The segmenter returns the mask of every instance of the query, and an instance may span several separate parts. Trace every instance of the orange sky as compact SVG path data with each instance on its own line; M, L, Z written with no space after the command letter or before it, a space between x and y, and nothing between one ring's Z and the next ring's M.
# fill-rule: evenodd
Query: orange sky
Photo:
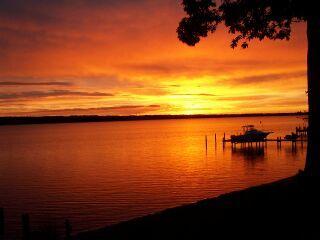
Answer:
M82 114L118 115L137 114L193 114L226 113L285 112L306 110L306 40L304 24L295 25L290 42L253 41L247 50L229 48L231 37L223 27L195 47L189 47L178 41L175 31L181 18L184 14L178 0L70 0L66 1L36 0L1 0L0 5L0 116L17 115L59 115Z

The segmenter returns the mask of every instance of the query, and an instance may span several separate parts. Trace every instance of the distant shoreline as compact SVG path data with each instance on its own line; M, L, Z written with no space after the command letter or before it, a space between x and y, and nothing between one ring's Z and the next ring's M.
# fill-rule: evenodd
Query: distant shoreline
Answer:
M152 120L160 120L183 119L192 119L211 118L252 117L285 116L304 116L308 114L304 112L298 112L296 113L266 113L244 114L216 114L182 115L141 115L119 116L106 116L90 115L58 116L52 116L30 117L0 117L0 126L7 125L15 125L38 124L46 124L69 123L74 123L97 122L102 122L125 121L129 121Z

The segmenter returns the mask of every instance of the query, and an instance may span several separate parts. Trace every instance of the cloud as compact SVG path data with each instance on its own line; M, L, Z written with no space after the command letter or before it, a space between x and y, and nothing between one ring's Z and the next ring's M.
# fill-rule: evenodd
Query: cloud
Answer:
M292 109L296 109L294 111L305 110L307 106L307 100L302 98L298 99L292 98L278 98L276 99L272 99L264 101L263 100L263 105L269 109L271 109L268 111L276 111L280 109L280 111L292 111ZM254 109L258 109L260 108L262 103L258 101L245 101L247 102L242 102L234 103L233 106L236 109L240 109L245 112L246 112L246 110Z
M0 81L0 86L68 86L73 85L69 82L18 82L2 81L1 83Z
M306 71L294 71L294 72L274 73L265 74L259 75L253 75L237 78L231 78L222 80L218 83L224 84L228 84L245 85L256 84L268 82L273 82L281 80L289 80L301 78L306 78Z
M109 93L93 92L82 92L78 91L60 90L52 90L50 91L32 91L24 92L12 93L8 93L0 92L0 100L16 99L37 98L55 97L70 96L74 96L95 97L107 97L114 96L114 95Z
M7 104L7 108L24 108L24 112L42 108L50 114L52 110L62 108L72 112L73 107L82 108L74 111L85 113L86 109L91 113L97 112L136 113L156 110L172 112L173 105L167 109L163 106L173 99L169 96L186 96L173 100L178 113L184 113L191 104L185 102L190 95L204 110L217 107L220 100L225 105L233 105L232 101L252 102L259 97L242 96L251 92L242 91L250 85L266 93L271 92L277 87L279 91L295 93L304 88L302 79L296 79L291 75L282 75L305 67L306 41L300 36L305 36L305 29L300 30L290 42L275 43L266 41L262 44L258 43L247 50L231 50L224 29L219 29L214 37L209 37L194 48L189 48L178 41L175 31L179 21L184 14L181 4L176 0L11 0L0 0L0 104ZM102 103L103 98L109 96L108 102L114 109L97 109ZM237 93L237 86L242 95L237 97L219 96L223 93ZM162 103L162 108L158 109L147 104L155 101ZM255 86L262 83L271 83L264 89ZM291 82L284 81L291 76Z
M279 68L279 69L290 66L304 66L304 61L295 61L285 60L287 61L278 60L276 65L273 61L268 60L244 59L240 60L234 59L226 59L195 57L188 57L190 58L172 59L168 59L165 61L161 61L150 63L137 63L123 64L118 66L119 69L124 69L137 74L143 74L147 73L151 75L168 76L184 75L184 76L219 75L222 73L231 73L239 71L250 70L254 69L257 70L275 69ZM272 75L260 76L249 76L248 81L254 81L254 77L262 79L270 77L280 77L276 74L270 74ZM234 79L234 81L239 80L239 82L247 80L245 79ZM296 74L302 75L306 73L302 71ZM290 76L291 73L287 74Z
M75 108L53 109L35 109L30 111L30 109L24 110L26 109L19 107L20 111L10 111L12 116L34 116L45 115L49 116L66 115L138 115L152 113L159 110L163 108L168 108L169 106L154 104L148 105L125 105L111 106L92 108ZM4 108L0 109L1 110L7 110ZM0 115L2 115L1 112L0 110Z
M1 35L0 44L0 50L4 44L13 48L22 46L26 50L38 50L46 47L46 45L61 46L69 46L76 50L81 42L87 42L91 43L96 42L110 43L109 39L113 39L118 35L122 37L131 33L136 33L136 38L143 33L142 28L154 24L154 21L145 21L154 15L161 15L163 9L167 9L166 4L173 6L173 10L177 3L173 0L150 1L146 0L84 0L30 0L26 1L20 0L0 0L0 31ZM174 21L172 17L166 21Z
M146 107L149 108L160 108L161 106L162 105L153 104L151 105L128 105L116 106L108 107L92 108L87 109L90 110L118 110L129 109L146 108Z
M247 95L245 96L232 96L220 97L216 98L216 100L223 101L228 101L232 102L237 101L256 101L270 99L275 97L277 95Z
M209 97L213 97L217 96L215 94L203 93L194 93L196 94L191 93L188 93L184 94L173 94L173 96L202 96Z
M110 89L127 88L144 88L145 84L141 82L136 81L132 79L126 78L122 78L116 75L109 75L103 74L99 75L95 75L77 76L67 76L63 78L68 80L76 82L79 86L80 85L84 87L101 87Z
M88 74L82 75L76 75L68 74L70 75L54 76L46 77L24 76L0 76L0 86L69 86L74 85L72 86L90 87L114 89L121 88L142 88L145 86L144 83L136 81L132 79L127 78L123 78L116 75L104 74L100 74L92 75Z

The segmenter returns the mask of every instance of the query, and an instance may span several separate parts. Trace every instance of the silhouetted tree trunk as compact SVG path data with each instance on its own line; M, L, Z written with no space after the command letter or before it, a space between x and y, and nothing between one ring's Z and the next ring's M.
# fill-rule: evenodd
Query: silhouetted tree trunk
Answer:
M308 52L308 93L309 115L308 145L307 152L305 171L307 175L316 176L320 176L320 17L309 17L307 21Z

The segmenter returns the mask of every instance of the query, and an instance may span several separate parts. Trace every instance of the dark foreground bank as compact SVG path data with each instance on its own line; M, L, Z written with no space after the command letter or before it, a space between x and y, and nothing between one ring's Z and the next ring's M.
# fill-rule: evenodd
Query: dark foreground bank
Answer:
M257 239L320 239L320 198L318 193L320 189L320 183L319 179L308 178L301 175L299 175L276 182L255 187L240 191L222 195L216 198L204 200L196 203L171 209L166 210L162 212L114 225L101 229L78 234L75 239L79 240L122 239Z

